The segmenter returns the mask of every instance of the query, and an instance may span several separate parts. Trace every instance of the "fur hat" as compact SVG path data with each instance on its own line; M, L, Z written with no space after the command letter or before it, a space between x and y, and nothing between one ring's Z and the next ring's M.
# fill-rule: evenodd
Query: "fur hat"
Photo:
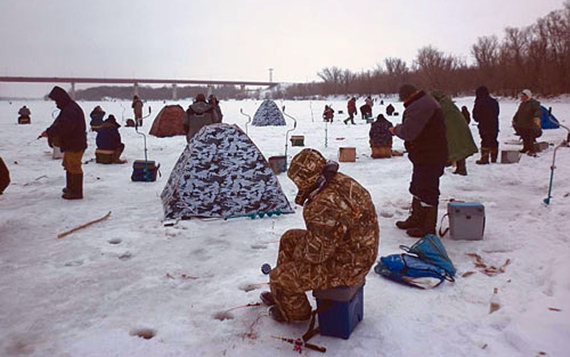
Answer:
M487 87L483 85L477 88L475 94L476 92L476 97L482 97L487 96L489 95L489 91Z
M417 88L414 86L410 84L405 84L401 86L399 90L399 97L400 101L404 101L414 93L417 91Z
M522 90L520 94L519 95L519 96L523 96L524 95L528 97L529 99L532 98L532 93L529 89L526 89Z

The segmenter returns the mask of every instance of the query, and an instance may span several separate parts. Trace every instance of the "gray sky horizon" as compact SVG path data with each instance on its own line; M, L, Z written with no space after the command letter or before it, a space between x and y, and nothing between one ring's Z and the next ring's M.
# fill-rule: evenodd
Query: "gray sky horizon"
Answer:
M410 66L419 49L428 45L472 62L470 50L478 37L495 35L502 40L505 27L526 27L553 11L563 8L565 0L522 1L508 0L423 0L358 0L354 1L326 0L294 0L280 1L258 0L215 0L202 2L183 0L156 1L146 0L88 0L76 1L54 0L1 0L0 5L0 76L94 77L234 80L269 81L269 68L273 68L273 82L304 82L318 80L317 72L325 68L334 66L357 72L373 69L388 57L399 57ZM42 95L53 85L18 84L0 83L0 96Z

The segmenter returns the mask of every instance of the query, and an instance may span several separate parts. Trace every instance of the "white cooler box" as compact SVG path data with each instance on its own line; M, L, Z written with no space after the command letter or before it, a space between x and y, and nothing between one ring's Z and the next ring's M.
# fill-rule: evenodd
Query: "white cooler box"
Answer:
M485 225L485 210L483 204L476 202L449 202L447 207L448 211L450 238L456 240L482 240L483 238Z

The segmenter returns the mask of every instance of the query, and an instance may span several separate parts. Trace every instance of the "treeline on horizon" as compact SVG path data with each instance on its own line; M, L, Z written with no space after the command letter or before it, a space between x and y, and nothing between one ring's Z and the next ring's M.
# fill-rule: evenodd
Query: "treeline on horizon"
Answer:
M128 100L132 100L134 89L132 86L99 86L76 91L76 99L80 100L95 101L99 101L108 98ZM172 99L173 95L173 90L172 86L164 86L159 88L155 88L148 86L139 86L137 90L139 97L145 100L163 100ZM241 99L247 96L238 87L230 85L214 86L211 93L215 93L218 98L228 99L229 98ZM194 98L199 93L208 94L208 87L204 86L179 86L176 89L178 99Z
M368 95L397 93L399 86L405 83L412 83L420 88L428 90L441 90L453 96L464 94L473 95L476 87L486 85L494 95L515 96L523 89L527 88L544 97L570 93L570 1L565 1L563 9L554 11L529 26L521 28L507 27L501 40L496 35L479 37L470 49L474 60L474 64L467 64L465 60L457 56L447 54L430 45L419 49L416 57L410 66L400 58L390 57L385 59L372 70L361 72L355 72L337 67L327 67L317 73L321 81L317 82L295 84L275 87L270 96L276 99L302 99L334 95ZM78 99L97 100L107 97L126 99L132 97L132 87L97 87L78 92ZM214 87L214 93L221 99L259 98L264 92L259 91L244 92L233 86ZM139 87L139 95L145 99L172 99L172 87L159 88ZM192 98L199 92L207 93L207 87L178 87L178 98Z

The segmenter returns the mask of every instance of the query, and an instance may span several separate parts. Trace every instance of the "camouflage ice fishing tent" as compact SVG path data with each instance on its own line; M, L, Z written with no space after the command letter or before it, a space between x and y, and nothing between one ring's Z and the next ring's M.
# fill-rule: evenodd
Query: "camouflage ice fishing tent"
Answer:
M163 107L154 120L149 134L158 137L169 137L179 135L185 135L183 124L185 112L183 108L179 105L168 105Z
M277 179L263 155L247 135L238 126L221 123L205 126L192 138L179 158L161 195L166 219L215 218L223 218L252 215L263 213L294 213Z
M254 115L251 125L255 126L285 126L286 124L283 114L274 101L266 99L259 107Z

